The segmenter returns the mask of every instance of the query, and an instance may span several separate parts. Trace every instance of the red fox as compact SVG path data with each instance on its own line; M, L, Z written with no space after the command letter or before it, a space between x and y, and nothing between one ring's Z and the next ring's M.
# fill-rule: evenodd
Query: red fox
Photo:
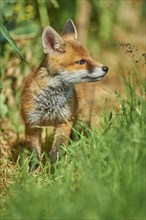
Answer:
M70 18L66 23L63 30L62 35L59 35L52 27L48 26L44 29L42 36L42 46L45 54L45 58L36 72L32 72L27 78L22 92L21 105L21 114L25 124L25 137L27 145L34 150L38 158L41 159L41 138L42 126L55 126L55 132L51 149L49 155L51 161L55 161L57 156L57 148L59 144L67 144L71 133L73 124L75 120L80 119L89 124L89 112L90 107L85 100L89 98L88 91L89 82L96 82L102 79L108 71L108 67L95 61L89 52L77 39L77 31L73 22Z

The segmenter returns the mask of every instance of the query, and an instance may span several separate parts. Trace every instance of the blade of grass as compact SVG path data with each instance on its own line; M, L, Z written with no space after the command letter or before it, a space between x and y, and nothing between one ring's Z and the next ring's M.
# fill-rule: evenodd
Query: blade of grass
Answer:
M7 40L11 45L13 48L17 53L17 55L18 53L20 57L28 64L28 63L22 54L20 50L15 42L12 38L9 32L1 22L0 24L0 30L2 34Z
M43 28L48 25L50 25L50 22L48 13L46 3L47 2L43 0L41 1L37 0L39 12L41 24Z
M51 0L51 2L55 8L59 8L59 4L58 4L57 0Z

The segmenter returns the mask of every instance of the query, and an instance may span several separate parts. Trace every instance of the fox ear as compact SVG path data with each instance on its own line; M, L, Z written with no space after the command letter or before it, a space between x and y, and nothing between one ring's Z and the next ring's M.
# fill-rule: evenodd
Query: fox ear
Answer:
M44 29L42 36L42 44L44 53L47 54L53 52L58 52L62 53L65 52L65 45L66 47L65 43L61 37L52 27L48 26Z
M70 19L68 19L64 27L63 32L62 34L65 35L69 35L73 36L75 40L79 37L78 36L76 28L72 20Z

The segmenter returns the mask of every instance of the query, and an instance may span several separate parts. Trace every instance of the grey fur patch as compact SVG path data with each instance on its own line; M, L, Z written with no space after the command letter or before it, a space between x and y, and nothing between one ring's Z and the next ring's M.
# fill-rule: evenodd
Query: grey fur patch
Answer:
M35 109L29 113L28 119L30 124L33 125L41 125L43 121L45 124L49 123L51 121L57 121L62 122L68 119L70 115L71 111L70 110L70 103L71 97L73 93L73 86L66 86L62 83L57 78L52 79L48 85L40 92L39 96L35 97L34 96L35 104Z

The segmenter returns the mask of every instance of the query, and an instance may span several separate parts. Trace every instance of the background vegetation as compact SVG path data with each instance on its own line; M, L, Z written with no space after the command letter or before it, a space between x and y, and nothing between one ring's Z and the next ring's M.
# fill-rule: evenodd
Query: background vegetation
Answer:
M146 204L145 154L146 134L145 74L145 31L146 1L142 0L58 0L1 0L1 22L10 33L28 63L24 62L11 44L7 41L2 32L0 36L1 86L0 108L1 116L0 120L1 130L1 219L116 219L144 220L146 216L145 208ZM24 127L19 112L21 91L23 86L24 78L32 71L38 67L43 57L41 42L41 34L44 27L50 25L60 33L67 18L72 18L77 26L80 40L88 47L95 58L100 62L109 65L110 71L103 81L93 85L95 89L95 100L93 108L93 129L88 138L81 135L76 141L71 141L69 148L60 147L60 156L65 149L67 154L58 161L54 168L56 173L51 174L51 167L45 152L46 164L40 164L40 168L35 173L28 173L28 166L30 157L26 157L21 151L23 147Z

